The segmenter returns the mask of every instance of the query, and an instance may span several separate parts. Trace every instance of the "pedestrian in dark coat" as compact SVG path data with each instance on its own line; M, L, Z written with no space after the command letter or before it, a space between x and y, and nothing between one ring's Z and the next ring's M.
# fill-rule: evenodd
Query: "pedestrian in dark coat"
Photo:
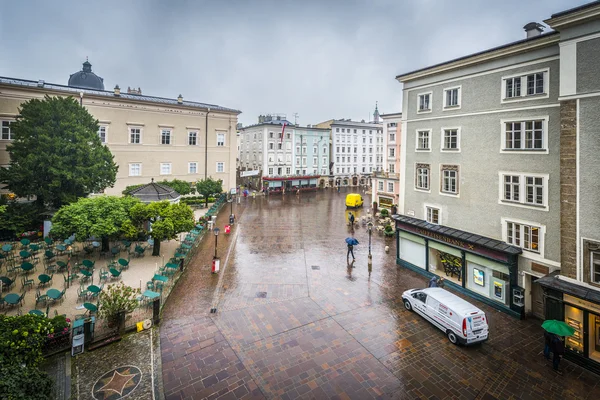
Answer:
M355 257L353 253L353 245L348 244L347 259L348 259L351 254L354 261Z
M544 344L545 344L543 353L545 358L550 361L550 355L552 338L552 334L546 331L544 331Z
M434 275L429 282L429 286L427 287L437 287L437 277Z
M553 368L557 373L562 374L562 371L559 370L559 366L561 355L564 355L564 344L561 338L557 335L553 335L551 345L551 349L553 353Z
M355 217L354 216L350 211L349 216L349 221L351 226L353 226L355 221Z

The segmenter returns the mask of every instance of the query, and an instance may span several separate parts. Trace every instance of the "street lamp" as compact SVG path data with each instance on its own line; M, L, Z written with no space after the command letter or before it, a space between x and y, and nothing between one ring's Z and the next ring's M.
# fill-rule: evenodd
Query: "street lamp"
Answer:
M368 251L369 251L368 255L369 261L369 263L372 257L371 250L371 240L373 224L370 220L367 225L368 232L369 236L369 247Z
M215 248L214 259L217 259L217 247L219 231L220 231L219 228L214 228L213 230L215 237Z

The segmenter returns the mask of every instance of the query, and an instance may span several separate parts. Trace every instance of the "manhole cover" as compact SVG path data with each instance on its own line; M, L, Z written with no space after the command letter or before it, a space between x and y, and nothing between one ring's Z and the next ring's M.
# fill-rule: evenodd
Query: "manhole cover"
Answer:
M257 298L266 298L267 296L267 292L257 292L256 295Z
M319 266L314 265L310 267L314 270L320 270L320 266Z

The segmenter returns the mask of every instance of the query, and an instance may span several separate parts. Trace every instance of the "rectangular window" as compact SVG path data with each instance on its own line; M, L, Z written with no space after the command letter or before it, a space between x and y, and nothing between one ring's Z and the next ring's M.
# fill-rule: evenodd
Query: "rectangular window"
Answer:
M430 150L430 131L417 131L417 150Z
M390 174L391 173L393 174L395 171L395 165L393 164L389 164L388 169Z
M139 128L130 128L130 143L133 144L140 144L141 142L141 129Z
M221 147L225 145L225 134L223 133L217 133L217 146Z
M12 140L13 138L10 125L11 125L12 121L5 120L1 120L1 139L4 140Z
M548 85L549 69L522 74L518 76L503 77L503 85L502 89L503 93L503 100L508 100L534 98L535 96L548 95Z
M391 158L395 157L395 149L393 148L389 148L389 157Z
M418 111L421 112L426 111L430 111L431 109L431 93L425 93L427 94L422 94L418 95Z
M440 224L440 211L439 209L434 207L426 206L426 221L433 224Z
M290 175L291 173L291 167L286 167L286 175Z
M591 274L592 282L599 284L600 284L600 252L592 252L591 255Z
M544 193L543 195L544 187L544 179L541 177L535 177L525 176L525 184L526 194L525 201L527 204L540 205L544 205Z
M544 73L535 73L526 76L527 82L527 95L531 95L542 94L544 93Z
M106 143L107 137L107 127L105 126L100 126L98 131L98 135L102 143ZM3 134L3 138L4 140L4 136Z
M458 166L442 165L441 168L442 177L441 188L441 192L449 194L458 194L459 187L458 186Z
M425 190L429 190L430 186L429 187L430 168L429 164L417 164L416 169L415 185L417 189Z
M378 184L378 190L383 191L384 187L384 183L383 181L379 181Z
M281 150L282 148L282 143L280 142L277 144L278 150Z
M512 78L506 79L506 98L510 98L519 97L521 96L521 77L514 77L516 78Z
M545 120L533 120L531 121L514 121L504 123L504 150L526 150L531 151L546 150L546 143Z
M140 163L132 163L130 164L129 165L129 176L141 176L141 172L142 164Z
M510 175L504 175L504 195L503 199L507 201L511 201L520 202L520 176Z
M537 253L540 253L540 227L512 222L506 221L506 242L512 245L523 248L525 250Z
M393 193L394 191L394 183L392 182L388 182L388 191L389 193Z
M273 175L273 168L271 167L269 168L268 169L268 175L271 176Z
M390 142L394 142L395 140L395 133L390 133L389 136L389 140Z
M172 173L171 168L171 163L161 163L160 166L160 174L163 175L169 175Z
M445 100L444 107L446 108L457 107L460 105L459 94L460 88L456 87L458 88L452 88L444 90L445 97L444 100Z
M171 130L169 129L162 129L161 132L161 144L166 145L170 145L171 143Z
M447 151L455 151L459 150L459 137L460 137L458 129L444 129L443 131L442 150Z
M188 173L191 174L196 174L197 172L197 162L189 162L188 165Z
M197 137L198 135L196 131L189 131L188 134L188 145L190 145L194 146L198 144L197 141Z
M273 142L269 142L269 150L273 150L274 148L274 144Z
M223 173L224 171L224 162L217 162L216 165L216 172L219 173Z

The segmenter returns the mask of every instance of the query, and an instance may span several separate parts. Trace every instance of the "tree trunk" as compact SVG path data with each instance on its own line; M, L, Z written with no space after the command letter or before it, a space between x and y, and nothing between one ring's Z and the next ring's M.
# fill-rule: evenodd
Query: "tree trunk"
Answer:
M102 246L101 251L103 252L107 252L111 249L109 249L110 245L109 238L108 236L103 236L101 239Z
M159 256L160 254L160 244L161 242L155 238L154 239L154 244L153 249L152 256Z

